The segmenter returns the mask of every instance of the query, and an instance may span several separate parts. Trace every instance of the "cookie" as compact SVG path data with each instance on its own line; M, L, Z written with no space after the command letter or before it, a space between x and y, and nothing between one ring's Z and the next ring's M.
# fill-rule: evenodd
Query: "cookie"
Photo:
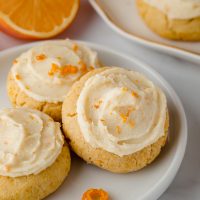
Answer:
M136 1L138 10L140 15L149 28L154 32L162 37L173 40L194 41L199 41L200 39L200 16L187 19L181 19L171 18L166 15L167 14L163 12L157 8L147 3L146 1L142 0L138 0ZM180 6L178 7L181 7L181 3Z
M83 44L78 44L74 41L66 40L61 40L59 41L51 41L43 43L42 45L36 46L24 53L15 60L8 76L7 88L9 99L14 107L21 107L21 106L39 110L51 116L55 121L61 121L61 109L63 100L73 83L79 79L84 74L91 70L100 66L97 56L97 53L88 48Z
M60 123L54 121L47 115L39 111L27 108L13 108L0 111L0 126L1 134L0 147L1 145L0 154L0 199L5 200L19 200L24 199L29 200L42 199L55 191L62 183L69 173L71 162L70 154L68 146L64 143L64 139L60 127Z
M64 180L67 176L69 172L70 168L71 161L70 158L69 148L65 145L63 148L61 153L55 162L49 167L47 169L36 175L32 175L13 178L10 177L0 176L0 182L1 186L0 191L0 199L5 200L23 200L21 199L30 200L38 200L43 199L47 196L56 191L58 187L62 184Z
M88 163L93 164L101 168L117 173L125 173L139 170L152 162L159 154L167 139L169 122L167 111L167 109L163 111L163 125L162 133L158 133L160 137L154 140L150 144L140 148L139 150L133 149L132 146L127 146L127 149L119 147L111 142L106 141L108 136L105 133L107 129L111 128L109 122L115 123L115 117L108 117L110 111L109 108L101 110L100 113L107 112L109 113L103 117L105 118L100 120L108 121L107 127L101 132L102 136L97 134L98 128L102 126L99 122L95 133L95 128L90 133L90 126L83 134L83 127L80 126L80 119L77 112L77 102L81 99L80 94L82 94L84 87L93 85L94 89L90 96L86 96L86 100L84 103L83 109L87 108L91 108L90 102L94 95L98 94L97 91L101 92L108 88L110 84L109 79L117 81L122 77L130 73L129 71L118 68L108 68L103 68L94 70L85 75L77 82L73 86L69 92L63 104L62 113L63 130L66 136L70 140L70 145L74 152ZM134 130L134 126L125 115L119 116L116 113L116 117L122 118L119 122L117 121L116 131L117 131L116 135L112 132L115 137L112 139L115 140L120 131L120 125L123 130L123 123L130 123L130 128L127 132ZM129 88L122 87L123 92L128 92L127 96L119 96L123 100L122 102L130 99L130 103L133 103L129 92ZM112 89L106 93L101 97L109 99L109 94L114 93L121 95L119 90L114 91ZM84 115L83 119L91 117L90 114L95 116L95 111L83 113L84 111L79 108ZM99 79L99 89L95 83L90 78L95 77ZM97 106L101 106L105 107L110 104L103 105L104 101L100 104L94 104L95 109L102 109ZM110 103L111 106L116 105L116 109L121 109L120 104L114 104L116 97L113 104ZM97 135L97 140L92 140L89 134ZM105 141L106 146L102 146L100 142L101 139ZM95 119L90 119L90 124L96 124ZM136 96L132 99L138 98L136 92L135 94L132 90L131 94ZM108 82L108 86L104 86L103 80ZM135 74L142 79L145 78L139 74ZM116 142L122 143L123 139ZM119 76L115 78L115 74L119 74ZM104 80L107 75L110 78ZM150 81L148 84L152 84ZM90 137L89 141L87 137ZM87 81L91 80L91 82ZM136 129L137 125L135 125Z

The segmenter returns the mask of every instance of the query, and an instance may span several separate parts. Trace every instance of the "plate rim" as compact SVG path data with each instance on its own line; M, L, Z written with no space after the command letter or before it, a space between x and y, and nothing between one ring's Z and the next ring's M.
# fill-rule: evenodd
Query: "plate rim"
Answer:
M85 44L93 49L97 49L101 51L108 52L117 56L119 56L134 63L140 68L144 69L146 71L150 74L156 77L157 80L165 86L165 88L170 95L170 98L172 98L178 112L180 116L180 130L182 137L179 138L178 143L179 144L176 148L175 154L170 165L167 169L165 173L157 183L149 190L144 194L141 196L140 200L150 200L150 199L154 200L159 198L165 191L169 186L174 179L180 167L184 157L186 149L187 143L188 133L188 129L187 120L184 108L182 103L179 97L171 85L164 79L160 73L159 73L148 64L140 60L134 56L130 56L123 53L119 51L114 50L108 47L87 41L75 40L77 43L81 43ZM12 54L18 51L24 50L25 49L30 48L41 43L42 43L50 41L59 41L59 39L55 39L57 40L45 40L37 42L33 42L26 44L6 49L7 50L0 51L0 59L8 54ZM181 139L182 143L180 141Z
M150 48L156 49L157 50L161 50L166 53L166 52L170 53L174 53L182 57L187 56L187 60L189 59L195 62L195 61L199 63L200 63L200 52L199 54L185 49L183 48L175 47L168 45L160 43L159 43L140 37L128 32L125 30L121 28L111 19L110 18L107 13L102 7L99 2L96 1L98 0L88 0L94 9L108 26L117 33L122 36L132 41L138 43L136 44L141 44Z

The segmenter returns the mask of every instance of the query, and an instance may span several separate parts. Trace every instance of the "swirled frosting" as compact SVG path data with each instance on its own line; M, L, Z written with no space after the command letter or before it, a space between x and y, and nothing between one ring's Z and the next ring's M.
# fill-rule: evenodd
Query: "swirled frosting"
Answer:
M37 174L53 164L61 152L64 141L60 128L60 124L58 122L54 122L49 116L41 112L34 110L26 108L20 108L16 109L5 109L0 112L0 175L3 176L16 177L28 175L33 174Z
M176 19L190 19L195 18L200 16L200 0L143 0L147 3L160 10L166 14L169 18Z
M114 67L115 68L110 68L98 74L91 77L86 81L84 86L77 101L77 117L79 126L85 140L94 148L100 148L120 156L128 155L138 151L155 142L166 133L164 129L166 118L167 107L166 98L163 92L144 76L137 72Z
M99 66L97 58L97 53L91 50L82 44L77 44L70 40L63 40L59 41L46 42L42 45L34 47L28 51L22 54L19 58L15 60L11 72L16 82L21 89L23 91L29 96L38 101L53 102L55 103L63 101L69 89L75 81L88 71Z

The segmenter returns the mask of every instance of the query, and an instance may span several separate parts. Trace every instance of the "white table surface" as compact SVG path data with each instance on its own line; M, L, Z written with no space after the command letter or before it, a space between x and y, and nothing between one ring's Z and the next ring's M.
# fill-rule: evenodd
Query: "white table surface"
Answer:
M188 143L186 153L180 169L174 181L168 189L160 198L160 200L200 200L200 120L200 65L195 64L170 56L166 55L133 43L123 38L111 30L94 11L86 0L82 0L79 13L75 21L69 29L56 38L68 38L89 41L110 47L118 51L125 53L130 56L134 56L149 64L161 74L172 86L180 97L186 112L188 123ZM13 46L25 43L28 41L21 41L10 37L0 32L0 50Z

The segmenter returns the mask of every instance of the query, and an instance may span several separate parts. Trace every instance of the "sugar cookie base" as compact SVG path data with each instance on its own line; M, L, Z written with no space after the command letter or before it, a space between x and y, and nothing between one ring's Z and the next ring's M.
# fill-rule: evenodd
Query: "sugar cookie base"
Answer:
M36 175L32 175L13 178L8 177L0 176L0 199L3 200L39 200L44 198L55 191L62 183L68 174L68 173L70 169L71 162L69 149L65 144L64 146L61 153L58 157L54 164L49 167L45 170Z
M85 75L77 82L73 85L66 98L63 104L62 113L63 130L66 136L70 141L70 144L74 152L88 163L93 164L101 168L117 173L125 173L139 170L149 164L160 154L161 148L165 145L167 137L168 123L168 117L166 123L166 131L163 137L161 137L158 141L151 145L133 154L121 157L119 156L104 150L100 148L93 148L90 144L86 142L80 130L77 119L76 112L76 103L80 93L84 85L88 78L105 70L107 68L100 68L102 69L97 69L90 72ZM74 114L76 116L68 116Z

